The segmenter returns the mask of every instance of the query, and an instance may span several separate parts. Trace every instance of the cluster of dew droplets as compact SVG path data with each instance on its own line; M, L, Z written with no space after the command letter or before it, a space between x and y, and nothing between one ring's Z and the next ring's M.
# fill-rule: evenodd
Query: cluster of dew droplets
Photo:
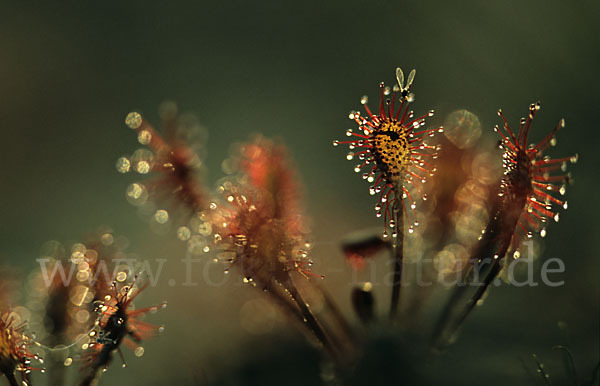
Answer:
M142 148L136 150L131 157L121 156L116 163L116 169L121 173L128 173L132 169L142 175L147 174L151 171L155 160L155 156L153 152L146 148ZM126 117L125 122L128 127L133 130L138 130L138 142L142 145L148 145L152 139L152 133L148 130L139 130L140 128L143 123L143 117L137 112L131 112Z
M119 173L127 173L133 170L141 175L145 175L151 172L156 162L156 155L150 150L146 148L136 149L130 157L124 155L118 159L115 166ZM147 204L150 193L145 185L139 182L135 182L126 187L126 197L128 202L137 207L142 207ZM128 127L133 130L138 130L138 142L142 145L148 145L152 138L152 133L148 130L139 130L143 126L143 119L140 113L136 112L130 112L126 117L125 122ZM159 208L154 211L152 218L157 224L161 225L166 224L169 220L169 213L164 209Z
M573 164L577 163L579 155L575 154L566 161L561 162L561 171L566 173L568 161ZM546 197L544 201L545 207L548 211L553 209L552 203L550 197ZM566 193L566 184L564 183L558 188L558 192L560 196L564 196ZM547 234L547 230L543 226L539 233L541 237L545 237ZM572 181L571 173L570 172L565 175L565 181L567 182ZM563 210L568 210L568 203L565 199L561 206ZM553 220L558 223L560 218L558 211L557 213L554 213ZM556 138L552 137L550 143L551 147L556 145ZM551 157L547 156L543 156L545 161L549 161ZM564 119L562 119L560 123L561 127L565 126ZM546 223L546 216L541 218L542 223ZM549 185L546 190L551 191L552 189ZM543 176L547 177L550 175L546 172ZM529 206L527 210L531 210L531 206Z
M348 144L350 150L346 155L347 160L357 159L362 162L354 167L355 173L360 173L364 167L369 167L375 160L371 151L369 140L375 128L388 118L372 114L367 106L369 96L365 95L361 97L360 102L369 112L370 118L364 116L358 111L350 111L348 118L359 125L357 133L352 129L346 130L346 136L356 138L355 140L345 141L333 140L333 146ZM371 184L369 191L370 195L381 195L374 209L377 217L387 216L390 204L393 208L397 204L396 199L390 196L390 192L385 191L390 187L377 175L382 172L374 165L368 170L362 174L362 178ZM414 101L414 94L408 92L414 76L414 69L410 74L405 88L404 85L404 76L401 70L397 69L398 83L391 88L381 83L382 92L383 96L389 96L392 91L396 92L402 91L400 100L401 104L405 100L410 103ZM439 146L431 146L422 140L425 136L434 137L436 133L444 132L441 126L439 129L421 131L418 135L421 141L417 146L417 150L434 149L435 153L431 154L432 159L437 159L437 151L441 150ZM422 155L410 153L411 165L422 171L427 171L428 176L433 176L437 169L427 164ZM402 200L406 199L410 200L410 207L414 214L414 223L407 228L410 235L419 224L415 211L416 205L411 195L406 188L402 187ZM418 176L418 181L411 180L418 175L407 170L405 180L414 186L425 202L427 195L422 193L416 183L425 184L426 177ZM408 137L409 141L415 141L415 131L425 125L425 117L430 117L434 115L434 111L430 110L427 115L412 122L411 131ZM392 238L397 236L395 219L390 218L387 224L392 231ZM392 102L389 98L385 100L385 106L390 114L390 120L394 112ZM414 111L405 111L405 116L401 119L403 123L414 119ZM385 228L383 238L390 237ZM365 150L356 152L356 148Z
M133 205L141 208L145 214L152 210L152 216L153 224L157 226L169 226L170 218L169 212L163 208L154 208L149 199L151 194L145 184L138 182L134 182L127 187L126 192L126 199ZM118 159L116 163L116 168L119 173L127 173L132 170L142 175L147 174L152 171L155 165L158 161L154 152L146 148L142 148L136 150L131 157L123 156ZM152 131L143 128L144 120L140 113L136 112L130 112L126 117L125 122L128 127L133 130L138 131L138 142L142 145L149 145L152 139ZM180 240L193 244L190 248L196 249L201 242L200 237L195 237L193 230L194 226L182 226L177 229L177 235ZM207 252L211 249L206 245L199 247ZM203 231L197 232L203 235Z
M565 210L569 207L567 201L561 201L552 196L551 192L556 192L561 196L566 195L566 183L571 182L572 178L570 172L562 176L550 176L550 170L544 169L558 162L563 173L567 171L568 163L575 164L578 160L578 155L554 160L548 155L538 158L540 153L548 146L556 147L557 141L555 135L559 128L565 128L565 120L561 119L551 134L537 145L531 144L527 146L527 153L531 155L531 165L534 169L533 182L540 191L535 192L528 197L528 202L525 208L525 218L535 218L542 225L533 227L539 229L538 233L543 239L548 233L546 225L549 217L557 223L560 218L559 212L553 212L555 204ZM521 130L525 127L529 127L536 111L540 109L540 102L530 105L530 114L528 118L522 117L519 122L520 126L518 137L516 142L500 108L497 114L505 121L504 128L509 137L502 134L498 125L494 126L494 131L500 134L502 138L499 145L503 152L503 159L504 175L509 174L515 167L515 146L519 147L518 140L522 139ZM518 226L524 231L527 239L531 239L534 233L526 230L519 220ZM498 195L503 196L507 184L503 181ZM514 259L519 258L521 254L517 249L513 254ZM560 180L564 182L559 186L549 183Z
M217 248L221 250L213 259L213 263L223 263L227 265L224 269L224 274L229 274L231 265L236 261L237 254L233 249L243 247L247 244L247 237L242 234L233 235L232 237L226 237L227 231L231 224L228 214L232 213L228 205L234 205L242 203L247 203L247 199L244 195L237 196L232 193L233 185L230 181L226 182L218 186L217 191L224 197L227 204L221 205L213 201L208 206L209 212L208 216L212 218L220 218L213 224L207 220L206 224L210 227L205 229L210 231L207 236L212 235L212 242ZM247 284L256 285L252 277L248 276L244 276L242 280ZM206 244L205 252L210 251L210 247ZM253 210L253 206L250 206L249 210Z
M83 335L75 342L70 346L62 348L64 349L69 348L80 340L84 340L81 346L81 350L86 350L97 344L117 344L105 331L101 323L103 316L112 312L122 305L136 288L130 285L125 285L117 292L116 299L117 305L111 307L109 304L113 299L113 295L108 294L104 296L103 300L98 301L95 309L97 316L92 328L88 333ZM147 312L153 314L162 309L167 308L167 301L162 301L164 302L148 308ZM133 349L135 357L140 357L144 355L145 350L143 346L138 345ZM67 357L63 364L67 367L73 363L73 357ZM164 333L165 327L161 325L156 328L157 333ZM122 317L115 321L116 325L121 325L126 322ZM111 284L111 288L116 291L117 285L117 279ZM120 354L123 368L127 367L124 357ZM101 370L105 373L108 369L108 365ZM134 283L137 279L139 275L134 275ZM124 281L119 279L118 281Z
M46 368L33 368L30 366L32 363L32 359L36 361L41 364L44 364L44 359L38 354L33 354L30 359L29 357L24 357L22 364L18 365L17 371L21 371L25 374L30 374L34 370L38 370L42 373L46 372ZM24 342L18 348L24 352L26 352L29 350L27 348L28 344ZM22 384L26 386L29 385L28 380L24 380ZM28 340L29 338L25 336L25 340Z
M224 273L228 275L233 264L239 262L242 275L242 283L253 286L258 285L253 266L256 262L256 250L260 241L253 238L255 224L264 223L263 212L259 210L256 205L260 205L260 199L255 203L251 192L244 191L242 187L231 181L226 181L216 189L224 198L224 204L211 203L209 208L212 213L213 229L213 242L218 252L212 262L225 264ZM298 271L302 273L307 273L313 262L307 259L311 243L306 242L292 246L291 250L279 251L278 261L284 263L286 269Z
M209 214L204 211L200 211L190 218L190 219L186 225L179 226L176 231L177 238L181 241L187 243L188 251L193 254L209 253L211 249L209 243L209 237L211 236L213 229L212 223L208 220ZM209 204L209 210L215 210L218 204L214 203Z

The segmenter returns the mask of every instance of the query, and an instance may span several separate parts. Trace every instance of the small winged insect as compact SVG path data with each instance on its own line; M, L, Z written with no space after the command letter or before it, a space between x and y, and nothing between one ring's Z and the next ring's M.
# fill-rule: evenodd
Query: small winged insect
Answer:
M407 81L405 86L404 83L404 74L401 68L399 66L396 70L396 76L399 89L402 98L406 98L410 95L409 92L410 86L412 85L414 78L416 74L416 70L412 69L408 76Z

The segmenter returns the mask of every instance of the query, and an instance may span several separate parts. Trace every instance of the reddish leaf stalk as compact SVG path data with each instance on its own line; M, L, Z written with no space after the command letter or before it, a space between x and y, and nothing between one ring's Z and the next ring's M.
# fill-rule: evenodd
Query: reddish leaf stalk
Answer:
M395 209L396 227L396 232L397 234L394 240L393 257L393 275L392 290L390 310L390 319L394 320L397 314L400 302L400 298L402 282L403 258L404 228L404 214L403 207L399 206Z
M557 192L563 195L566 187L556 185L555 182L569 182L569 175L551 176L550 172L560 169L565 170L567 160L574 164L577 160L577 156L555 159L542 155L544 150L555 143L555 133L564 126L564 119L538 144L527 146L527 141L534 117L540 106L539 102L530 106L528 117L521 119L518 133L513 133L500 109L498 115L503 119L505 136L496 125L495 131L499 133L502 139L504 175L501 181L498 197L493 214L478 245L472 254L463 272L466 278L465 285L457 287L445 307L434 331L434 348L439 349L447 345L450 341L500 272L508 251L512 247L515 259L520 256L519 243L524 236L530 238L534 235L528 228L538 232L543 238L546 234L545 225L549 218L558 221L558 213L553 211L555 204L566 209L566 201L559 200L549 193ZM461 299L475 275L479 276L484 270L476 271L476 263L491 263L484 279L461 311L455 316Z

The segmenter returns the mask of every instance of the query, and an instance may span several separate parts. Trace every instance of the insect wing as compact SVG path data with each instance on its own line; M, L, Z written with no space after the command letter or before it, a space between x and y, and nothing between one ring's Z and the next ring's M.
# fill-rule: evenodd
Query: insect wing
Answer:
M398 84L401 90L403 90L404 76L402 69L398 67L397 69L396 67L396 76Z
M406 90L408 90L412 84L415 76L416 74L416 70L414 69L412 69L408 76L407 83L405 89Z

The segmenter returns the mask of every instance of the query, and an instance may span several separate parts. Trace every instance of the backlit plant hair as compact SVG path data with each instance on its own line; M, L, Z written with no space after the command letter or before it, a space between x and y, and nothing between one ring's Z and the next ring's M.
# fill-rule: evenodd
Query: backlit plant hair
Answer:
M162 124L166 132L163 137L139 112L132 112L127 115L125 121L126 125L137 133L139 143L148 147L136 150L131 157L120 157L117 162L117 170L122 173L127 173L132 169L140 174L145 175L152 172L158 174L157 178L131 184L127 189L126 193L129 201L136 205L144 205L149 198L154 200L160 206L153 217L160 225L169 221L169 210L183 208L186 220L197 212L204 210L208 204L208 199L199 178L199 174L202 164L195 147L200 144L189 144L186 138L181 138L180 131L201 130L196 125L189 122L192 118L178 117L177 108L173 103L166 103L161 110ZM162 209L164 205L168 205L167 209Z
M458 286L446 306L436 328L435 337L435 346L442 347L448 343L502 269L509 251L513 251L512 256L515 260L520 257L519 245L523 238L532 238L534 232L538 232L542 238L547 234L546 226L549 221L559 222L558 208L567 209L567 202L556 197L564 195L566 191L566 184L571 181L570 174L564 174L568 163L577 163L578 155L554 159L542 154L546 149L556 143L555 134L566 125L562 118L555 128L537 144L527 145L529 133L535 116L540 107L540 102L530 104L527 118L521 118L519 128L516 132L511 129L501 110L497 112L503 121L502 131L497 125L494 129L501 137L500 146L503 150L503 176L500 183L498 195L489 222L465 267L463 277L470 281L476 273L474 267L478 263L490 263L482 283L477 288L465 307L455 317L457 306L467 286Z
M427 143L426 139L443 129L424 129L425 119L434 115L433 110L416 118L409 108L414 99L414 95L410 91L416 72L412 70L405 81L403 70L396 68L396 83L391 89L380 82L380 100L378 112L373 112L367 105L368 99L366 95L360 99L367 115L363 115L358 111L350 111L349 118L355 121L359 130L348 129L346 133L350 140L333 142L334 146L341 144L348 144L351 151L347 155L348 160L358 159L360 163L356 165L354 170L358 173L365 170L361 177L372 184L370 188L370 195L378 195L378 201L375 208L378 217L384 217L384 237L388 237L387 228L391 229L394 240L394 271L390 312L392 318L396 315L399 303L402 273L404 228L405 215L409 224L408 233L414 233L414 227L419 225L416 212L416 197L428 199L423 189L427 178L435 172L433 161L437 147ZM412 217L406 212L406 201L412 212Z
M11 386L29 385L30 381L28 374L33 370L40 370L30 366L31 360L35 359L41 361L38 355L31 352L28 348L33 345L33 340L24 334L25 323L17 323L13 315L8 311L3 311L0 315L0 374L4 374ZM20 372L22 383L17 382L15 374Z
M311 272L312 262L309 257L310 248L298 203L298 184L283 146L258 136L253 142L241 146L236 161L240 173L235 177L222 182L218 189L224 198L223 204L212 203L210 215L216 247L220 252L217 257L230 266L225 270L235 269L241 273L244 282L263 291L289 316L310 331L334 359L339 353L333 343L331 335L318 320L296 285L295 280L307 280L317 275Z
M99 317L96 323L97 328L91 331L89 335L92 342L87 345L91 351L87 352L85 356L86 361L82 370L84 375L79 384L83 386L95 384L103 371L107 370L115 351L120 355L123 367L127 366L120 347L122 343L134 351L136 356L143 356L144 348L138 345L143 340L148 339L164 329L162 326L156 326L138 319L141 316L148 313L155 312L159 309L166 307L166 302L150 307L135 309L131 308L133 300L147 287L147 283L141 287L136 287L137 275L131 284L119 286L115 280L112 285L109 292L102 301L97 302L97 309Z

